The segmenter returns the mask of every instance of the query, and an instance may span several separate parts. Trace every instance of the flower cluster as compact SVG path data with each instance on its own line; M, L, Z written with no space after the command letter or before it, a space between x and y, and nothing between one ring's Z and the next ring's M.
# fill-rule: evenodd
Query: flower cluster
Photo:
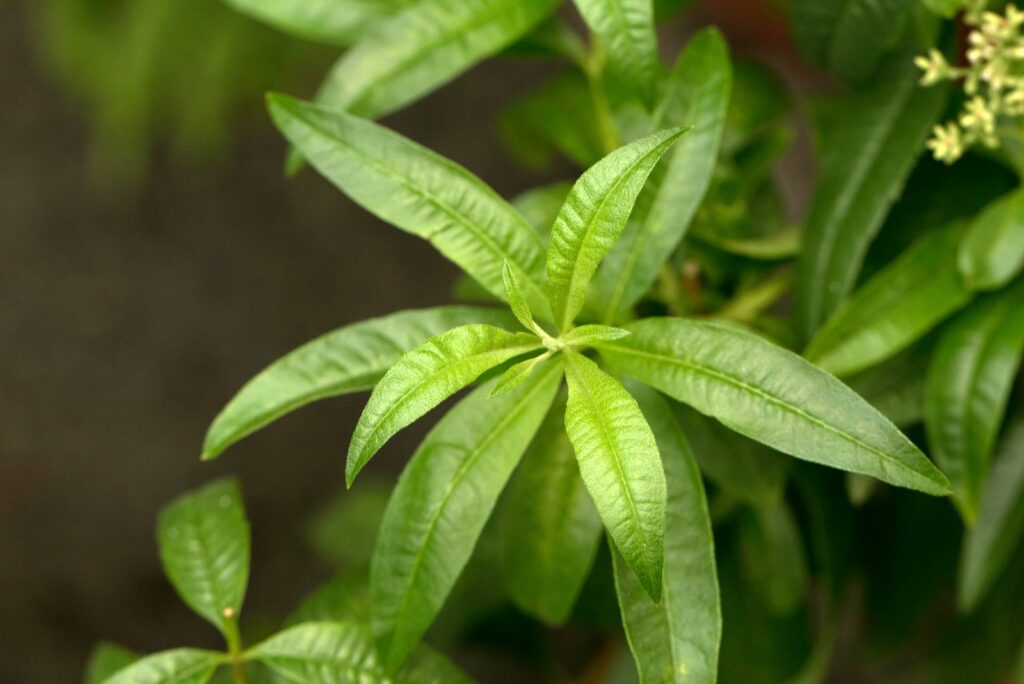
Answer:
M934 49L914 61L923 72L921 84L927 86L948 80L962 80L967 99L957 120L937 125L928 144L936 159L951 164L961 157L967 148L979 142L993 149L998 146L997 122L1000 117L1018 117L1024 114L1024 12L1010 3L1003 14L985 11L985 0L972 0L968 5L964 20L972 29L968 36L967 65L960 67L949 64L941 52Z

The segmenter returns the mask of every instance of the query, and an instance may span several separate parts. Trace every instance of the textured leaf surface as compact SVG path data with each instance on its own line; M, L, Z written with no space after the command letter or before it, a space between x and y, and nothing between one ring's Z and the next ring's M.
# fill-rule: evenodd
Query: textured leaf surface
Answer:
M204 445L204 459L215 458L231 445L290 412L318 400L343 394L371 389L390 367L405 353L428 339L460 325L482 323L498 326L512 325L512 320L507 312L475 307L440 307L402 312L340 328L300 347L269 366L247 383L220 413L209 428Z
M338 45L346 45L352 42L373 23L389 16L412 4L413 0L226 0L227 3L239 11L280 30L302 38Z
M356 426L349 450L346 471L347 480L350 485L360 470L391 436L424 415L443 401L474 381L484 372L515 357L540 348L539 339L527 333L512 333L496 327L479 324L472 324L456 328L431 339L401 357L384 376L375 388Z
M433 0L414 4L388 21L378 24L333 67L317 96L317 101L329 109L350 111L361 116L376 118L392 112L416 100L458 76L479 61L498 52L526 34L557 8L561 0Z
M649 101L653 95L659 66L658 55L658 44L654 22L655 18L652 0L573 0L591 31L602 41L608 52L612 66L624 77L630 79L641 95Z
M668 488L662 601L654 604L616 552L614 558L616 587L624 626L642 682L661 683L711 684L716 681L722 624L712 531L702 481L692 452L669 407L653 390L635 384L630 386L655 434L662 457Z
M939 495L949 494L949 483L927 458L881 414L839 381L794 354L732 326L679 319L648 319L624 326L633 334L617 342L598 345L609 365L721 421L733 430L798 458L878 478L895 485Z
M562 373L561 363L552 360L536 370L529 380L513 391L489 399L490 386L485 385L458 404L431 431L405 469L394 492L383 521L371 568L371 597L374 631L385 665L390 668L401 662L412 650L436 616L468 559L502 489L536 432L553 401Z
M427 240L499 299L504 300L503 268L506 260L515 272L533 311L539 315L547 311L546 302L538 284L543 274L544 244L537 232L509 204L471 172L400 135L374 123L343 112L331 112L283 95L269 95L268 103L275 124L320 173L369 212L407 232Z
M666 488L665 476L655 438L636 401L619 382L599 369L594 362L574 352L566 354L566 370L569 392L565 421L566 430L576 453L581 475L613 542L648 594L655 600L660 599L664 551Z
M798 270L797 299L797 321L803 335L808 339L848 295L856 282L866 252L923 148L924 139L945 103L945 91L940 87L918 88L919 72L908 55L893 56L882 69L872 85L846 104L841 122L834 128L839 132L830 145L831 155L826 159L805 226L804 243Z
M583 483L572 447L564 428L564 412L566 403L563 399L556 401L526 453L509 486L502 516L502 567L509 594L520 608L550 624L561 624L567 619L593 564L602 531L601 520Z
M97 645L91 653L86 669L85 684L102 684L116 673L137 661L141 656L119 645L104 642Z
M724 40L716 30L708 29L695 36L688 44L667 80L662 105L663 123L669 125L692 125L693 129L680 139L643 188L622 237L601 265L592 288L591 305L606 323L626 319L629 310L652 286L662 265L682 239L709 186L721 143L731 89L732 74L728 51Z
M555 321L561 331L567 330L584 304L588 285L602 259L612 248L624 229L638 194L658 160L684 132L677 128L656 133L617 150L589 169L574 185L553 226L547 258L547 291Z
M121 670L109 679L105 680L105 684L204 684L210 680L218 666L224 661L224 655L214 652L196 649L183 648L163 652L148 656Z
M161 558L165 572L181 598L198 614L213 624L226 636L229 631L228 622L240 614L248 578L250 554L250 532L238 484L232 480L220 480L179 498L163 509L159 517L157 533Z
M1010 281L1024 267L1024 190L1019 190L991 204L973 223L964 238L959 259L960 269L971 288L981 290L997 289Z
M982 600L996 578L1005 567L1024 534L1024 416L1017 416L1003 438L999 453L988 476L977 521L967 533L962 553L959 584L959 604L964 609L972 609Z
M956 265L957 252L963 231L962 225L959 224L925 234L902 255L873 277L831 316L808 346L805 355L811 362L840 377L859 372L891 357L918 339L952 313L967 303L971 296L965 287Z
M979 300L957 317L942 334L929 368L926 391L925 416L929 445L936 461L951 480L960 509L969 523L975 517L984 481L1024 348L1024 281L1013 287Z
M563 337L564 343L569 346L586 346L602 341L611 341L622 338L630 334L623 329L614 327L594 324L589 324L574 328Z

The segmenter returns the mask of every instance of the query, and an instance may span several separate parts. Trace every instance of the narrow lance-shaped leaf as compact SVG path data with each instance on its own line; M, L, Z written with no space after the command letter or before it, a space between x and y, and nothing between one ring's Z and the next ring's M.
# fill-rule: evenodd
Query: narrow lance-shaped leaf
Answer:
M806 556L795 519L784 499L773 503L745 509L740 516L739 537L741 554L744 560L743 567L749 581L770 611L778 616L792 613L803 601L807 580Z
M250 532L238 484L232 480L220 480L179 498L164 508L159 515L157 533L161 559L167 576L184 602L198 614L213 624L227 637L234 632L241 609L248 578L250 554Z
M537 370L528 381L515 390L489 399L490 386L481 387L451 410L428 435L402 474L385 514L371 567L371 601L374 633L385 666L391 671L412 651L441 608L467 561L502 489L543 420L555 396L562 374L561 363L553 360Z
M655 32L653 0L574 0L576 6L593 33L602 41L608 52L612 66L625 78L632 82L643 99L650 102L653 98L659 66L657 37Z
M902 255L874 276L830 317L806 349L805 356L818 366L838 376L844 376L859 372L891 357L921 337L952 313L967 303L971 296L964 286L956 265L956 256L963 229L962 223L930 232L918 240Z
M298 37L340 46L351 43L374 22L384 19L411 4L414 0L225 0L237 10L278 29Z
M563 341L566 346L588 346L600 341L611 341L623 338L630 333L620 328L602 325L592 324L587 325L579 326L573 329L563 337Z
M104 684L204 684L210 680L218 667L225 661L224 654L197 649L183 648L163 652L145 657L122 669L106 680Z
M500 300L505 298L502 274L506 261L515 272L532 310L540 316L547 312L546 300L538 284L543 276L544 244L540 235L504 200L471 172L400 135L374 123L344 112L328 111L287 96L273 94L268 97L269 109L277 127L306 157L319 172L369 212L407 232L426 239Z
M502 514L502 565L506 586L511 597L520 608L550 624L561 624L567 619L594 562L602 531L601 519L583 483L572 447L564 428L565 398L556 401L526 453L505 495Z
M970 610L977 606L1005 566L1024 535L1024 415L1017 415L1002 440L1000 451L987 478L976 523L967 533L962 553L959 583L959 603L962 610Z
M683 133L683 129L675 128L656 133L617 150L600 161L583 174L573 187L554 224L547 256L547 291L555 322L562 331L567 330L583 306L588 285L600 262L617 241L623 230L637 196L658 160Z
M456 328L433 338L402 356L384 376L375 388L356 426L349 449L346 468L346 479L350 486L358 473L374 454L396 433L478 378L484 372L513 358L541 348L536 336L525 333L513 333L487 325L473 324Z
M991 456L1024 348L1024 281L1008 289L988 296L978 301L958 316L942 334L929 367L926 390L925 416L929 445L937 462L951 480L959 508L969 523L974 520Z
M524 192L512 199L512 204L516 209L546 240L552 225L572 187L570 183L564 182L557 182L551 184L538 187Z
M243 387L214 420L207 433L203 451L203 460L215 458L231 445L290 412L320 399L371 389L390 367L406 352L430 338L457 326L473 323L507 326L515 323L507 312L493 309L452 306L402 312L358 323L335 330L296 349L262 371Z
M716 680L722 621L712 531L702 480L690 447L665 401L652 390L635 383L628 386L636 398L655 435L663 461L668 488L662 601L654 604L626 567L618 553L614 555L615 581L624 627L643 683L713 684Z
M902 429L921 421L924 416L924 401L927 369L934 345L929 337L881 364L847 379L848 386L865 399L896 425Z
M978 290L997 289L1010 281L1024 266L1024 190L1018 190L993 203L973 221L964 238L959 255L959 267L970 288Z
M672 125L692 125L693 129L677 143L672 151L656 169L641 192L623 235L599 268L591 293L591 308L601 313L601 318L607 323L623 320L630 309L652 286L663 263L680 243L710 184L722 139L731 90L732 73L726 42L715 29L707 29L691 39L666 82L664 99L660 107L663 122Z
M950 493L948 481L892 423L838 380L794 354L732 326L679 319L647 319L624 326L633 334L616 342L597 345L608 365L716 418L735 431L798 458L878 478L889 483L937 495Z
M888 59L871 86L847 104L842 123L835 128L840 132L832 143L806 222L803 250L798 269L797 298L797 322L804 337L808 339L848 295L856 282L867 250L920 154L929 130L942 109L946 90L940 87L922 88L918 87L919 73L909 55L901 54Z
M566 430L576 453L581 475L613 542L649 596L656 601L660 599L664 558L666 483L657 443L636 401L618 381L605 373L591 360L574 352L567 352L566 357L569 396L565 418Z

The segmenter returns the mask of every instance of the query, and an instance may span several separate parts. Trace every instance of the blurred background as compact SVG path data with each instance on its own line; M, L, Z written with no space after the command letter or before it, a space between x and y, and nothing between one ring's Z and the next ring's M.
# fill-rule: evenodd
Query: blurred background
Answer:
M377 222L310 171L288 182L282 176L284 145L264 114L262 93L270 88L308 96L337 52L285 37L244 18L216 0L0 0L0 228L0 488L0 679L12 682L77 682L89 650L101 637L147 652L182 645L216 645L216 634L178 601L160 570L153 533L157 510L174 496L222 474L237 474L242 481L254 532L254 565L245 614L252 623L277 621L331 571L311 550L306 529L310 516L341 492L344 447L366 397L356 395L315 404L246 439L213 465L198 462L203 435L211 419L242 384L267 364L299 344L343 324L395 310L447 303L456 272L425 243ZM502 58L489 61L427 99L388 119L386 124L468 167L506 196L571 173L568 166L529 172L508 155L494 122L499 112L555 67L538 59ZM663 30L666 51L672 55L692 28L712 22L721 25L737 54L753 54L799 84L809 77L794 70L780 12L772 2L707 1ZM422 427L405 432L383 454L375 473L386 480L423 435ZM791 193L798 204L806 184L797 159Z

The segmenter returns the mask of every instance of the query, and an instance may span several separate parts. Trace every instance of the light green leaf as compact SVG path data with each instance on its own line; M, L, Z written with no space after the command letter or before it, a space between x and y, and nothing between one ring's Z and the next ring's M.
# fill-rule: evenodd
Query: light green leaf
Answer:
M695 232L694 237L710 245L728 253L760 261L774 261L788 259L798 255L801 247L801 234L797 228L785 228L770 234L746 237L729 237L705 230Z
M535 322L528 304L521 290L514 272L510 265L506 261L503 271L503 279L507 300L514 315L524 328L534 333L544 333Z
M538 429L555 396L562 374L561 362L551 361L536 371L528 381L513 391L489 399L490 386L481 387L451 410L428 435L404 470L385 514L371 568L371 598L374 632L385 666L390 669L402 662L415 646L437 614L467 561L503 487Z
M526 34L556 9L562 0L432 0L416 3L387 21L376 24L331 70L317 96L317 102L328 109L349 111L360 116L376 118L395 111L445 84L481 60L495 54Z
M739 536L743 570L752 585L771 612L777 615L789 615L803 602L807 586L808 573L805 553L796 522L789 508L782 499L772 504L745 509L740 517Z
M928 371L925 407L925 423L933 456L952 482L958 506L969 524L974 520L993 449L1024 349L1024 280L1013 287L979 300L958 316L941 335Z
M966 534L961 560L958 598L961 609L971 610L978 605L1009 560L1014 550L1019 544L1024 533L1024 416L1017 416L1003 438L998 455L993 464L984 489L977 522Z
M564 428L565 398L556 401L526 453L508 488L502 513L502 568L509 595L522 610L550 624L559 625L566 621L594 562L602 530L601 520L583 483L572 447Z
M1024 265L1024 190L1018 190L989 205L982 214L975 219L966 233L960 250L959 261L960 270L971 289L980 290L998 289L1014 278Z
M575 450L582 478L613 541L649 596L657 602L661 597L664 554L666 483L657 443L636 401L618 381L605 373L591 360L574 352L565 354L569 396L565 418L566 431Z
M131 665L120 670L110 678L105 680L105 684L204 684L210 680L216 670L225 660L225 656L219 653L196 649L182 648L159 653L142 658Z
M591 294L591 308L600 312L603 322L610 323L625 319L630 309L652 286L662 265L682 239L710 184L722 138L731 89L732 74L728 51L724 40L716 30L708 29L693 37L668 78L661 107L663 123L673 125L692 125L694 129L681 139L663 163L659 165L637 199L636 207L619 242L613 248L598 271Z
M314 622L359 621L369 620L368 587L367 578L361 573L339 572L331 579L306 596L284 622L284 627L292 627L303 623Z
M404 355L387 372L374 389L355 429L349 449L346 467L346 479L350 487L358 473L375 453L396 433L475 380L486 371L516 357L541 348L539 339L527 333L512 333L489 325L471 324L454 329L432 338Z
M248 578L250 554L250 533L239 486L234 480L219 480L175 500L162 510L158 519L157 534L161 559L167 576L184 602L198 614L213 624L227 637L237 633L237 618L241 611Z
M563 343L567 346L588 346L601 341L611 341L623 338L630 333L620 328L602 325L589 324L574 328L567 334L563 337Z
M675 128L659 132L621 148L606 157L585 172L574 185L553 226L547 258L547 291L555 321L561 331L567 331L583 306L588 285L599 264L621 235L636 198L658 160L683 133L683 129Z
M407 232L429 240L443 255L452 260L500 300L505 298L502 271L506 260L515 271L531 309L540 316L547 312L546 301L538 284L543 276L544 243L541 237L507 202L469 171L400 135L374 123L343 112L330 112L287 96L271 94L268 98L269 109L278 128L326 178L371 213Z
M927 233L889 265L876 274L866 283L827 320L804 352L807 359L837 376L851 375L871 367L891 357L921 337L952 313L967 303L971 296L964 286L956 265L956 255L963 229L962 223Z
M301 38L342 46L350 44L375 22L382 20L411 4L414 0L224 0L233 8L282 31Z
M590 29L602 42L608 52L611 65L624 78L632 82L638 93L648 102L652 102L659 68L657 39L654 22L654 9L652 0L574 0L576 6Z
M846 298L855 285L866 252L922 150L924 140L946 101L946 91L943 87L920 88L918 82L920 74L909 55L899 55L887 60L872 86L862 91L845 105L842 121L834 128L839 132L829 146L831 152L824 162L822 174L807 219L797 281L797 323L805 339L809 339L823 322Z
M647 595L626 567L619 553L614 554L615 581L624 626L640 675L640 681L653 683L712 684L716 681L722 622L712 531L702 481L691 449L665 401L652 390L633 383L629 388L636 397L656 437L663 461L668 488L662 601L656 604Z
M546 239L554 222L572 187L570 183L564 182L557 182L552 184L537 187L524 192L512 199L512 204L519 213Z
M101 684L121 670L131 665L139 659L139 655L123 647L112 643L102 642L93 649L86 668L85 684Z
M931 356L933 344L927 341L911 347L885 362L847 379L848 386L865 399L898 427L905 428L921 421L924 416L924 401L927 369Z
M534 369L541 363L548 359L553 353L547 352L538 356L525 360L514 365L502 374L493 388L491 396L497 396L518 387L530 377Z
M298 348L266 368L245 385L219 414L208 430L204 444L203 460L216 458L229 446L292 411L320 399L371 389L390 367L406 352L430 338L457 326L473 323L484 323L499 326L511 325L513 321L507 312L491 309L453 306L402 312L340 328Z
M286 680L298 684L361 684L393 682L404 684L469 684L469 678L440 654L426 647L421 647L406 664L391 676L381 665L369 630L360 624L345 621L341 622L315 622L298 625L275 635L251 649L247 654L247 658L261 661Z
M878 478L889 483L937 495L950 493L948 481L889 420L840 382L798 356L759 337L730 326L679 319L648 319L624 326L633 334L619 341L597 345L604 359L616 370L634 377L720 421L733 430L798 458Z

